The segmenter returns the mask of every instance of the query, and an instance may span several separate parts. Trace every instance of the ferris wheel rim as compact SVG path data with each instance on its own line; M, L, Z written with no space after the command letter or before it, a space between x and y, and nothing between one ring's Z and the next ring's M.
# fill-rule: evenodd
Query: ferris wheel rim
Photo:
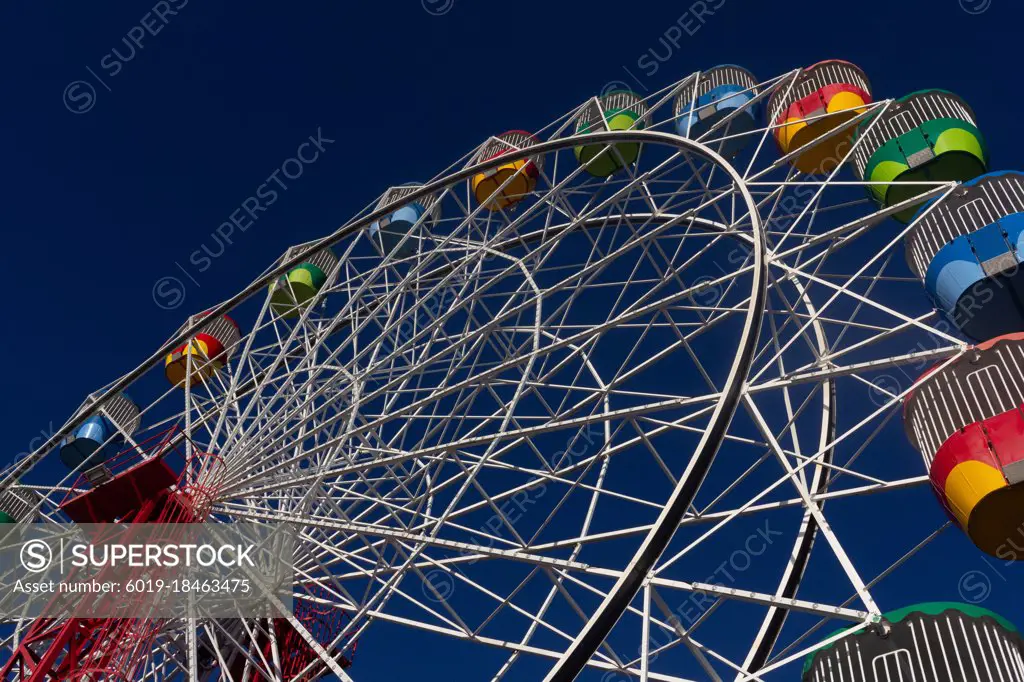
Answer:
M768 281L767 245L757 204L743 177L726 159L704 144L669 133L657 133L684 148L697 153L725 172L746 206L746 218L750 223L752 266L751 294L733 362L703 436L657 519L616 582L567 649L544 677L544 682L570 682L578 676L641 588L641 584L672 539L677 527L696 495L727 433L729 425L740 403L746 379L754 359L767 297ZM610 142L619 141L614 132L596 133L593 138ZM648 139L643 133L630 132L625 141Z
M756 221L754 252L762 267L755 267L755 278L766 263L766 250L756 203L750 193L745 180L728 162L705 144L673 133L642 129L603 131L549 140L518 150L512 150L426 183L402 198L404 203L423 198L457 183L505 164L538 155L578 146L582 142L613 144L627 142L659 144L702 155L716 165L724 164L737 189L742 193L751 222ZM204 324L201 319L185 325L157 350L133 369L110 384L86 406L80 409L27 457L9 469L0 483L0 493L5 492L15 480L32 468L33 464L56 446L79 425L99 411L106 403L160 363L168 353L189 340ZM204 311L203 317L211 319L223 316L305 260L305 253L300 253L270 269L229 299ZM329 235L309 243L309 250L318 250L332 247L346 238L368 227L391 212L391 207L383 206L354 221L342 226Z

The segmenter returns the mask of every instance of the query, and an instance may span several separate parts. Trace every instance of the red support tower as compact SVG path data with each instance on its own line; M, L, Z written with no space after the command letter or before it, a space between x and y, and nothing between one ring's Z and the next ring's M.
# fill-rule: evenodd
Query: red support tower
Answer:
M159 622L136 619L86 618L56 619L40 618L34 621L10 658L0 670L0 678L40 682L47 680L129 680L145 661ZM64 500L60 508L77 523L190 523L199 518L181 478L175 474L168 461L180 453L174 443L179 431L172 429L110 459L100 467L82 474L74 487L77 491L90 484L94 487Z
M61 508L76 523L200 523L207 517L218 488L219 458L201 453L185 461L179 448L186 440L178 429L172 429L122 453L79 477L74 490L89 488L62 501ZM0 669L0 679L39 682L47 680L92 681L124 681L136 679L148 663L162 622L156 619L114 618L38 618L33 622L9 660ZM284 681L314 680L326 672L326 666L314 666L300 676L301 672L317 659L316 653L285 618L272 619ZM296 606L296 617L324 646L343 628L344 616L340 610L303 600ZM256 645L267 661L272 660L272 644L264 627L257 636ZM240 653L227 662L233 678L241 681L246 659ZM268 680L253 667L249 679L253 682ZM204 471L203 485L194 484L198 471ZM342 668L351 665L350 658L340 657ZM182 474L176 474L173 461L177 460Z

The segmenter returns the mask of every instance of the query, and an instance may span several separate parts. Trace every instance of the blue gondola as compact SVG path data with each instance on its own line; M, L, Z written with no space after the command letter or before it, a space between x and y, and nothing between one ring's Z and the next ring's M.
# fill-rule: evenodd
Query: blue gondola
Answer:
M976 340L984 340L1024 330L1024 280L1020 265L1024 255L1024 174L1015 172L996 172L981 176L957 189L944 201L933 208L934 200L922 207L915 218L916 223L907 236L907 255L910 266L922 280L936 307L966 335Z
M374 243L386 254L391 254L398 258L405 258L415 255L419 250L420 237L414 233L402 243L403 238L420 222L421 227L425 222L437 219L436 197L428 196L416 202L407 203L388 215L371 224L367 232ZM378 209L397 202L423 185L411 183L389 189L377 204Z
M742 136L709 145L726 158L734 156L756 139L750 133L759 127L758 105L749 105L758 94L756 78L747 70L735 65L720 65L702 73L680 91L675 100L676 127L679 135L693 139L699 138L725 119L740 110L727 124L716 131L711 137Z
M62 462L69 468L74 469L84 464L83 471L102 463L118 452L125 442L125 436L136 432L141 422L141 415L137 406L125 394L118 394L109 399L100 412L91 416L78 426L71 435L63 439L59 447L59 455Z

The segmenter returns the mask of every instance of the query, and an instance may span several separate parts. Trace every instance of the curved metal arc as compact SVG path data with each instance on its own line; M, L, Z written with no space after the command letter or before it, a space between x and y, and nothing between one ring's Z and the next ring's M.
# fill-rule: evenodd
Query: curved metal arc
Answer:
M567 137L540 143L522 150L506 153L428 183L403 198L403 203L410 203L474 176L510 162L579 145L581 141L612 144L626 142L659 144L720 159L713 151L694 141L669 133L644 130L630 131L610 131ZM116 381L85 410L80 410L29 456L9 470L0 482L0 493L5 490L84 421L95 414L114 396L123 391L162 360L169 353L193 336L202 325L201 321L185 328L134 369ZM218 317L225 314L305 261L303 252L283 262L252 282L236 295L207 311L209 317ZM393 212L397 203L373 211L358 220L343 226L327 237L311 242L310 250L318 250L333 246ZM731 167L733 178L742 182Z
M819 527L812 513L807 510L799 527L777 595L785 599L795 598L804 576ZM742 668L748 672L755 672L765 665L778 641L789 610L772 605L765 617ZM596 217L577 222L558 225L517 237L494 247L500 250L558 235L565 231L582 228L587 229L604 224L604 217ZM836 394L834 381L828 380L825 384L823 419L819 450L833 441L836 428ZM734 238L749 247L753 239L743 233L729 233L727 225L694 216L690 222L698 227ZM809 491L813 495L820 495L828 490L827 467L816 466ZM677 219L682 216L674 214L628 213L627 218L645 222L664 222ZM815 319L813 323L818 350L823 353L828 351L827 341L820 320ZM803 302L813 318L815 308L800 282L795 282ZM442 276L451 266L443 266L425 274L424 278ZM821 458L824 465L831 463L834 448L827 448Z
M777 596L788 599L795 598L806 572L813 546L818 534L819 524L809 508L804 514ZM827 445L834 442L837 423L836 402L837 398L835 382L828 378L823 389L823 419L819 448L822 452L822 464L815 467L809 491L814 496L827 492L829 480L827 465L832 463L835 447ZM779 638L789 610L772 605L764 618L742 668L746 673L756 673L766 664ZM801 282L793 281L814 321L815 338L819 352L828 353L828 341L814 305ZM743 675L737 675L737 680L743 679Z
M765 240L756 202L739 174L725 159L703 145L678 137L686 146L721 168L731 179L746 204L752 231L752 251L754 258L752 291L737 352L718 403L691 460L656 521L626 569L593 615L560 659L544 678L544 682L570 682L577 677L639 591L651 570L666 548L702 484L735 415L756 350L766 300L768 273Z

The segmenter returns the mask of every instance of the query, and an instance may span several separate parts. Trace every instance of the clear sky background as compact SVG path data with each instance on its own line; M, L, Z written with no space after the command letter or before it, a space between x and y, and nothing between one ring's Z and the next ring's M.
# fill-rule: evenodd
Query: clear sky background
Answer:
M324 236L392 184L431 176L491 134L513 128L537 129L615 80L647 92L719 63L740 63L762 79L827 58L844 58L865 68L880 99L932 86L953 90L973 105L991 150L993 170L1024 168L1024 125L1019 42L1024 9L1019 0L910 0L784 3L755 0L706 0L715 13L697 19L684 2L425 0L268 2L208 0L70 2L11 0L0 9L5 92L0 135L5 333L0 336L4 390L0 445L9 457L31 448L34 438L60 425L86 394L133 367L170 335L188 314L223 300L237 291L290 245ZM237 231L222 255L208 262L189 258L204 245L216 253L220 248L210 234L316 131L335 141L244 233ZM383 680L404 672L428 679L451 679L449 664L423 649L383 670L360 669L360 680ZM979 560L978 568L990 573L1006 616L1023 622L1017 590ZM166 19L145 18L156 35L145 34L133 54L123 41L156 5ZM945 597L955 597L955 579L928 578ZM177 277L185 288L174 293L155 287L165 277Z

